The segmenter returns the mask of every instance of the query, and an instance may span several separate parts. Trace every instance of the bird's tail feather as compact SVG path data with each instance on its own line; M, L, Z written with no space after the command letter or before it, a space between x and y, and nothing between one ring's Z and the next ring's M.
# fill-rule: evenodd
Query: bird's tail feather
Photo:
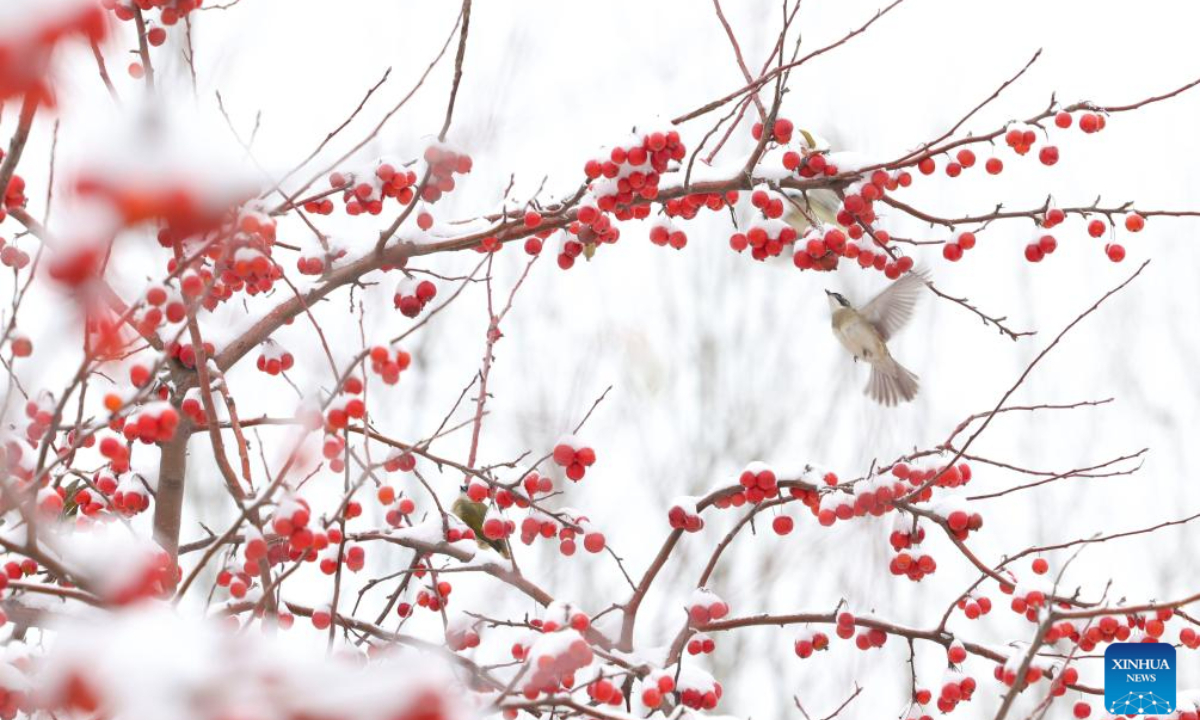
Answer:
M919 388L918 377L890 357L887 362L873 365L869 381L865 391L870 398L883 405L890 407L902 402L911 401L916 395Z

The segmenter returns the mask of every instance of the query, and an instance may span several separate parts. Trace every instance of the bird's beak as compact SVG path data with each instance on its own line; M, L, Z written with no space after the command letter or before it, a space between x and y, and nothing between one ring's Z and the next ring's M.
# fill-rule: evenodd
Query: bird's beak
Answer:
M833 292L826 289L825 292L828 296L832 296L834 294Z

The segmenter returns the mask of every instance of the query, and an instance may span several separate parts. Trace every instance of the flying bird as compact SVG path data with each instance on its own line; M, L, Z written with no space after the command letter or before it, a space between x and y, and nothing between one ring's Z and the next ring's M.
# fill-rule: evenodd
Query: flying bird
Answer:
M922 287L926 282L926 272L918 270L904 275L860 308L856 309L844 296L836 292L826 290L831 309L833 333L857 361L861 359L871 365L871 374L865 392L870 398L887 407L912 400L918 392L918 377L893 358L886 344L911 318Z

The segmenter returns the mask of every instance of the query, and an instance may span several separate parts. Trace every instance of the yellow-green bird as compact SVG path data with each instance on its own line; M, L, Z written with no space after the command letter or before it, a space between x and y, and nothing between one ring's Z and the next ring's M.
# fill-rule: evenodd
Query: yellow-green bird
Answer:
M450 511L474 531L476 540L480 547L489 547L495 550L506 559L511 558L506 537L493 540L489 539L484 535L483 526L489 507L483 503L475 502L469 498L464 484Z

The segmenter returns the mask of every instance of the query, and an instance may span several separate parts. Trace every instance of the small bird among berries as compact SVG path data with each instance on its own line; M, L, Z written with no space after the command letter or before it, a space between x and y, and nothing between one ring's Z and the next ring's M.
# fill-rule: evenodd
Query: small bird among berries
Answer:
M506 538L490 539L484 535L484 525L489 507L483 503L473 501L467 494L466 486L464 486L452 506L451 511L469 527L473 530L477 544L482 548L490 548L495 550L503 557L507 559L511 557Z

